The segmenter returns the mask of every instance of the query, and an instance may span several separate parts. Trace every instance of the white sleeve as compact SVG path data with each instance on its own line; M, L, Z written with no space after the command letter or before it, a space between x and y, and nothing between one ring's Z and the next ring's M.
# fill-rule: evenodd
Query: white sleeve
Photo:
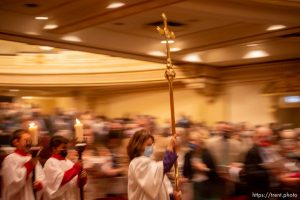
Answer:
M163 167L163 163L162 161L158 162L153 161L149 162L136 162L134 168L132 172L134 175L135 179L142 189L148 195L153 199L155 199L161 189L164 177Z
M20 166L17 161L16 158L8 156L4 160L2 166L2 173L4 189L3 193L5 199L6 194L7 195L12 196L17 193L19 193L21 189L23 189L26 183L26 176L27 170L24 166Z
M64 171L58 167L58 163L57 161L50 158L51 159L48 159L44 166L45 181L46 187L46 192L50 198L50 199L55 198L60 196L64 193L66 189L65 185L61 187L61 183L64 175Z
M78 180L78 175L75 176L71 179L73 180L70 180L67 184L66 182L66 186L68 183L70 187L71 186L74 190L78 190L79 186L78 188L77 178ZM67 160L67 163L70 168L72 168L74 164L71 160Z
M40 181L41 182L43 187L42 190L38 191L37 194L37 199L42 199L43 194L46 187L45 176L45 174L41 165L40 162L37 162L36 167L35 165L36 181Z

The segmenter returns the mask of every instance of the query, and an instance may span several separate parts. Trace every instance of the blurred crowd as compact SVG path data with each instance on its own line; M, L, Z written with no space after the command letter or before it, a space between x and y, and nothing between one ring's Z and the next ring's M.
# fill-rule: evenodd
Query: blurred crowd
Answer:
M300 130L289 124L277 124L277 123L250 125L244 122L235 123L220 121L209 127L203 122L195 122L184 114L177 118L176 125L178 162L179 170L179 183L182 193L183 200L214 199L255 199L255 195L262 194L267 191L272 191L272 194L281 194L281 197L275 195L268 199L281 199L283 194L286 199L300 199ZM77 117L84 126L84 136L87 146L83 156L84 166L88 173L88 181L85 191L86 199L126 199L127 193L127 171L129 162L126 152L126 148L129 138L137 131L143 129L150 131L155 139L154 153L153 158L157 160L161 160L165 151L171 132L170 122L166 120L164 124L158 125L156 118L148 115L125 116L118 118L109 118L105 116L98 116L90 110L82 113L74 112L66 112L58 108L50 115L45 115L38 106L21 105L16 103L0 103L0 136L1 154L6 155L9 150L5 149L9 144L9 135L18 128L28 129L29 123L34 122L39 126L39 144L43 149L40 155L42 164L51 154L48 146L49 138L54 135L61 135L72 141L67 157L75 162L78 156L75 147L74 123ZM168 174L170 181L174 181L174 171Z

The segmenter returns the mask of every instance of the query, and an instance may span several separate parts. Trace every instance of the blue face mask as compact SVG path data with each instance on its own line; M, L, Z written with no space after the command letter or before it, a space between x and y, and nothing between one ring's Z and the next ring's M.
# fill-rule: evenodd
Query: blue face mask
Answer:
M189 148L194 151L197 149L197 145L193 143L188 143Z
M146 146L144 152L144 156L149 157L153 154L153 146Z

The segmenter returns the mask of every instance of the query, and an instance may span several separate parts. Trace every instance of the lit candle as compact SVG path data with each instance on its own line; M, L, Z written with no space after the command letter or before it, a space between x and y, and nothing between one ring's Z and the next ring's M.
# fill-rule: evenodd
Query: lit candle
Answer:
M83 142L83 124L77 119L76 118L76 122L74 126L75 130L75 135L77 139L78 140L76 141Z
M32 144L33 146L37 146L38 144L38 128L36 124L32 122L32 123L29 124L29 131L31 135L32 139Z

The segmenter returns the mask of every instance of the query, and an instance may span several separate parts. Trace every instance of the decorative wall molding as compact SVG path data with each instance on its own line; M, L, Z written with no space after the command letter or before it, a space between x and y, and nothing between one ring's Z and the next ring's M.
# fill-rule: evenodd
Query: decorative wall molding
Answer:
M190 78L183 79L182 81L186 86L188 88L194 89L203 94L207 96L209 96L214 97L219 95L220 93L220 71L218 68L210 66L193 64L186 64L180 66L180 70Z
M221 77L222 85L226 86L231 85L241 84L258 83L256 82L268 83L277 80L286 76L289 74L299 74L300 70L300 61L298 58L297 60L283 61L274 62L240 66L232 67L221 68Z
M166 81L164 76L165 64L121 58L82 52L72 51L66 51L55 54L44 54L41 58L40 54L32 53L0 56L0 86L3 91L13 87L18 88L26 88L27 90L48 91L47 94L57 92L52 89L58 87L64 91L70 91L76 87L94 90L108 91L111 89L118 92L140 88L144 89L162 87ZM195 90L202 94L212 97L218 96L226 86L244 84L263 83L267 85L262 93L267 94L298 91L300 90L299 82L300 72L300 59L280 62L265 63L222 68L205 65L193 64L180 64L175 66L176 75L175 84L179 85L186 88Z

